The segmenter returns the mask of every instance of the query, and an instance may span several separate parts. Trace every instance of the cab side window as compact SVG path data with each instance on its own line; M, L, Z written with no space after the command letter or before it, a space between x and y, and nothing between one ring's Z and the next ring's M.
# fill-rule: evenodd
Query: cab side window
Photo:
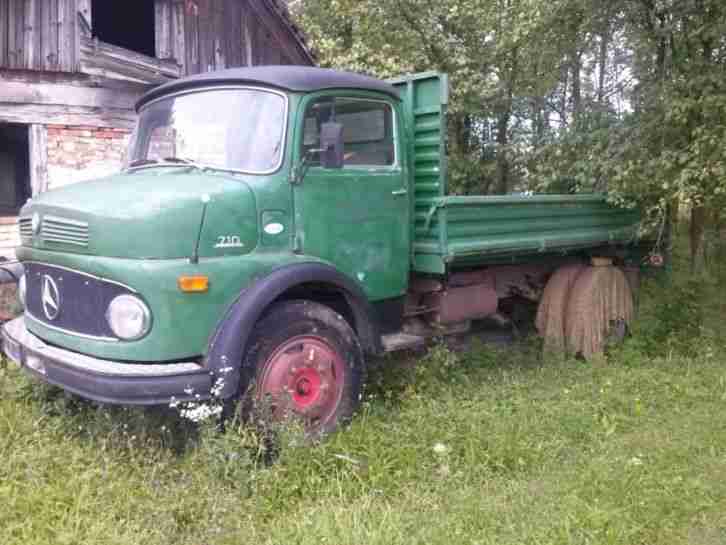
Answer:
M326 97L318 100L309 105L306 111L303 145L303 153L320 148L320 129L323 123L334 122L343 124L344 152L344 165L349 166L391 166L396 162L393 121L393 110L390 104L381 101L352 98L334 98ZM319 155L314 153L310 155L312 165L319 165Z

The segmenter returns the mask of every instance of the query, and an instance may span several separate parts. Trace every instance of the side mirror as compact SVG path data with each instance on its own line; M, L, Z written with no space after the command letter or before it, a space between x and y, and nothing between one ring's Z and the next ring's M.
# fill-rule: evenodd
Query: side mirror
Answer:
M343 125L335 122L326 122L321 125L320 142L321 142L320 159L320 166L326 169L342 169L344 162Z

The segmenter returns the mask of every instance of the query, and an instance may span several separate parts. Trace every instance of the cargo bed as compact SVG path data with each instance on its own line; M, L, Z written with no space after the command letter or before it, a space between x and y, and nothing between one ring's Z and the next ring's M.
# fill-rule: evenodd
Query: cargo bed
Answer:
M517 261L517 257L530 257L534 254L566 253L608 245L624 245L635 241L639 222L638 212L608 205L603 195L582 194L576 195L499 196L453 196L433 198L427 208L418 201L415 217L413 267L418 272L442 274L449 268Z
M522 257L531 261L533 255L561 254L575 252L607 245L625 245L636 241L640 217L638 211L609 206L603 194L487 196L448 196L446 141L447 129L448 81L444 74L429 72L390 81L399 89L404 107L404 117L409 143L408 155L413 177L410 189L415 194L411 204L413 241L412 269L423 273L442 274L453 268L487 264L516 262Z

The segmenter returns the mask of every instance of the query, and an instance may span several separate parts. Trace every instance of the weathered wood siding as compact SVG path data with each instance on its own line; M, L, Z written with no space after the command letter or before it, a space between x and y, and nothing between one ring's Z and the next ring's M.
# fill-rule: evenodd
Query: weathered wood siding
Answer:
M156 55L158 59L173 59L181 68L181 75L187 75L230 67L266 64L313 64L309 52L301 45L299 32L291 23L280 0L155 0ZM0 68L70 72L82 71L84 25L92 26L91 0L0 0Z
M147 87L129 82L106 79L93 79L86 76L74 74L43 73L28 71L8 71L4 73L0 69L0 123L76 125L87 125L105 127L133 128L136 118L134 104Z
M156 0L156 52L159 59L173 59L182 66L183 75L187 75L233 67L267 64L313 64L309 53L301 46L296 31L290 24L278 0Z
M78 63L76 0L0 0L0 68L74 72Z
M181 77L181 67L172 60L154 58L83 35L80 39L81 46L80 53L80 70L85 74L118 80L122 80L145 84L159 84Z

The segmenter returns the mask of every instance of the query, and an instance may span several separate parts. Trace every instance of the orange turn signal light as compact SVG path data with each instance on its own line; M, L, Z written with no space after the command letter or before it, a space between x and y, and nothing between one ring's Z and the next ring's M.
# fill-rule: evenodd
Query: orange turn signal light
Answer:
M209 288L209 278L206 276L199 275L197 276L180 276L178 279L178 284L179 288L182 292L195 293L206 292Z

